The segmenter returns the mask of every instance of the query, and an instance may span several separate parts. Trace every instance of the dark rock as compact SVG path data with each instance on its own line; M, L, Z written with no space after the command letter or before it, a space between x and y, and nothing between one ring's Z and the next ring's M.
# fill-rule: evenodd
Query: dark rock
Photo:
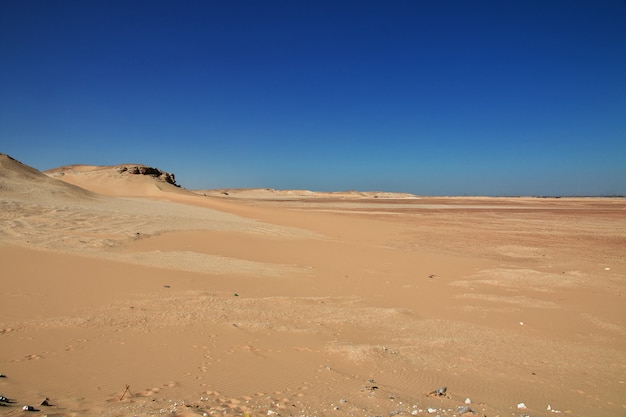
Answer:
M180 187L176 182L174 174L163 171L157 168L140 165L127 165L119 167L118 173L125 173L133 175L145 175L150 176L158 180Z

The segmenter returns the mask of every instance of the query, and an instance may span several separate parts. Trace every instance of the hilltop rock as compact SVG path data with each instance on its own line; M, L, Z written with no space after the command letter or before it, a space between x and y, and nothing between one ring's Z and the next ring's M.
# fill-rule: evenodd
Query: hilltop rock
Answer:
M173 185L177 187L181 187L176 182L174 174L163 171L157 168L141 165L123 165L118 167L118 172L122 174L126 173L132 175L145 175L150 176L156 179Z

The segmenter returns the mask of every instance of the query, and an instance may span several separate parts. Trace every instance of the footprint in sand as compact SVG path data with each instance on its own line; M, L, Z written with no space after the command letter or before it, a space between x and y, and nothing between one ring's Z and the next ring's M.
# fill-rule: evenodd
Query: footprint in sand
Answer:
M43 356L35 354L33 354L25 356L25 359L30 360L38 360L43 358Z
M193 348L200 349L209 349L209 347L208 346L200 345L192 345Z
M137 396L142 397L147 397L152 396L158 393L160 390L159 388L155 387L156 388L152 388L146 389L137 393Z

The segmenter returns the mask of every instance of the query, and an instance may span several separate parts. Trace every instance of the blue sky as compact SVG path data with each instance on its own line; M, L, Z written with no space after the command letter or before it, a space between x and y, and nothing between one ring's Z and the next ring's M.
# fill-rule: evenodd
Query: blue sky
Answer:
M626 194L626 2L620 0L572 1L434 1L208 1L37 1L0 1L0 150L40 170L76 163L99 165L142 162L175 173L179 183L186 188L267 187L283 189L400 191L426 195L577 195Z

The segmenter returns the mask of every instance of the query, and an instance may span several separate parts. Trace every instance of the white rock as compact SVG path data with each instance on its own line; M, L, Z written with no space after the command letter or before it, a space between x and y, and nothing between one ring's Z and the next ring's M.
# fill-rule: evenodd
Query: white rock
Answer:
M465 400L465 404L471 404L471 400L470 398L466 398Z
M430 414L437 412L437 409L433 408L428 408L427 411Z
M523 403L518 403L517 406L518 409L527 409L527 406L522 402Z

